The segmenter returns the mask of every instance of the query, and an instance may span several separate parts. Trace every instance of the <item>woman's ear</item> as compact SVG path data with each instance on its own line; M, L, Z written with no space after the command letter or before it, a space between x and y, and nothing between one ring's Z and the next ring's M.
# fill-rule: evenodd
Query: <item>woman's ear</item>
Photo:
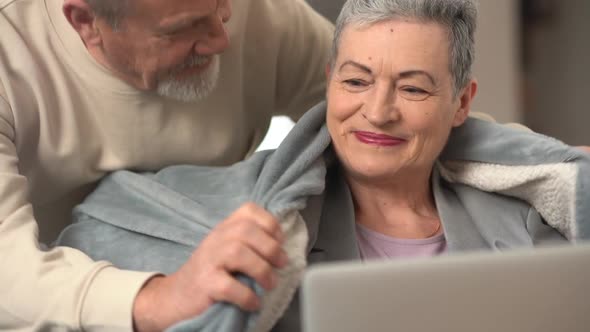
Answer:
M62 9L63 13L70 24L79 35L86 47L99 45L102 41L100 32L96 25L96 17L91 7L87 4L85 0L65 0Z
M463 124L466 120L469 114L472 102L477 92L478 85L476 80L472 79L463 90L458 97L460 102L459 107L455 113L453 123L453 127L457 127Z

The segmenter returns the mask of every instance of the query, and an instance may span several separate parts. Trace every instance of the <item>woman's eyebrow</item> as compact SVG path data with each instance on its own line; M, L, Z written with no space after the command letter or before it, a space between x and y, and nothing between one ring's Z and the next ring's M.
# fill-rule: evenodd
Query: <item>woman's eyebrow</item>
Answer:
M406 78L414 76L424 76L434 85L438 84L434 78L429 72L422 70L407 70L399 73L399 78ZM372 70L367 66L352 60L348 60L341 65L339 69L340 70L347 66L351 66L356 68L368 74L373 74Z
M346 61L341 65L339 69L340 71L346 66L352 66L357 68L369 74L372 74L372 70L368 67L355 61L349 60L347 61Z
M414 76L426 76L430 81L433 85L437 85L436 81L432 75L426 71L422 70L410 70L402 72L399 75L400 78L406 78Z

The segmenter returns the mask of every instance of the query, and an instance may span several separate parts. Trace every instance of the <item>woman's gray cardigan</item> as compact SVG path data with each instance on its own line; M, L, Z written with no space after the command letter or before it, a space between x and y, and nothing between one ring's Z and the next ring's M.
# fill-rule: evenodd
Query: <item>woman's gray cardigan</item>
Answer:
M227 167L174 166L153 174L140 174L122 171L109 176L86 201L74 211L75 222L62 233L56 244L78 248L97 260L107 260L122 268L170 273L183 264L194 249L213 227L246 201L253 201L275 214L291 240L285 245L293 264L280 272L282 287L265 295L261 314L247 314L228 304L216 304L204 314L174 326L171 331L210 331L269 330L272 326L281 331L297 331L299 326L296 299L289 304L306 263L358 259L353 205L350 192L331 150L329 135L325 126L325 103L308 111L277 150L258 153L242 163ZM502 250L586 239L590 238L590 156L551 138L477 119L469 119L463 126L454 129L432 175L432 188L450 253L470 250ZM237 276L260 294L265 293L248 278Z

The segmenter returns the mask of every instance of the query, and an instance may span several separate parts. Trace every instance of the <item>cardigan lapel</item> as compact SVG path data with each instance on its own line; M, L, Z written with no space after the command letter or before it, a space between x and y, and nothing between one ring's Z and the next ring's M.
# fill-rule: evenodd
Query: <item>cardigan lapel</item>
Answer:
M326 188L324 198L324 203L319 221L319 225L313 225L316 229L310 229L310 239L314 237L313 233L317 234L315 242L311 245L311 249L308 256L308 260L310 264L327 261L360 260L360 253L357 245L355 225L355 216L353 203L350 191L341 173L339 167L335 166L328 170L326 181Z

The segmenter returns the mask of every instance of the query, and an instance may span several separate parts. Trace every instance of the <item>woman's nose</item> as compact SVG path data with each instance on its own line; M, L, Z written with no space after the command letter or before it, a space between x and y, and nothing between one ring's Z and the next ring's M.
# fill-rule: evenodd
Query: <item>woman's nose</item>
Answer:
M398 107L396 104L396 98L394 89L389 87L384 87L375 89L375 93L365 104L362 114L365 119L375 126L380 127L399 120L400 114Z

